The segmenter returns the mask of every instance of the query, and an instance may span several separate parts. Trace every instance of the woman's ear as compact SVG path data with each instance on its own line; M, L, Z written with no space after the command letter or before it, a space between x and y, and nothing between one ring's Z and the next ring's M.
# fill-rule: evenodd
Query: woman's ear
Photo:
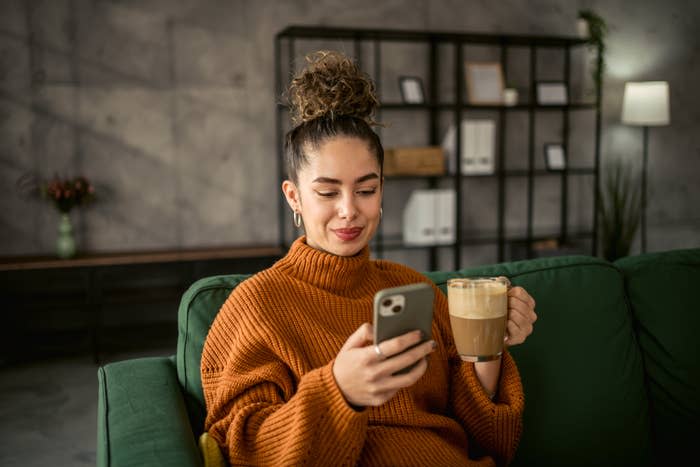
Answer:
M286 200L293 212L300 212L300 196L297 188L295 184L290 180L285 180L282 184L282 190Z

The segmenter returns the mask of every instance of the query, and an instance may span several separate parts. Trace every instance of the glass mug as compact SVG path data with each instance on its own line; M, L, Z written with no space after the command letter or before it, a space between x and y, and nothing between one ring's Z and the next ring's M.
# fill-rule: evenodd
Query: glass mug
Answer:
M505 277L456 278L447 280L448 302L451 327L456 348L463 361L477 362L495 360L502 354L507 320L507 293L510 286L509 280Z

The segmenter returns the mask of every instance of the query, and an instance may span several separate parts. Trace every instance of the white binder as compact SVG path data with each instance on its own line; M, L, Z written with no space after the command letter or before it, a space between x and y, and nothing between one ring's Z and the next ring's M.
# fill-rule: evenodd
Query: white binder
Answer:
M455 225L456 214L455 210L456 198L455 190L449 189L443 190L434 190L437 203L436 210L436 225L435 244L453 244L456 238Z
M448 244L455 242L455 191L449 189L441 190L414 190L411 194L403 212L403 240L406 245L420 246Z
M494 120L486 119L464 119L461 123L461 134L460 155L461 173L467 175L483 175L495 173L495 139L496 129ZM455 155L456 133L454 125L450 125L442 144L448 158L448 171L453 175L456 171L456 159Z

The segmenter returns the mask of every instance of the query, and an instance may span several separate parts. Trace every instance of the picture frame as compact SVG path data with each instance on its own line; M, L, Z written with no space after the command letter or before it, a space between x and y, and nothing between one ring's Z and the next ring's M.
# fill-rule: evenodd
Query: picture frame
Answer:
M562 171L566 169L567 162L566 159L566 151L563 145L559 143L546 143L544 146L544 151L545 165L548 171Z
M537 104L545 106L550 105L567 105L569 101L568 94L568 89L566 83L561 81L540 81L536 83L536 96Z
M412 104L421 104L425 103L425 97L421 78L414 76L399 76L399 85L403 103Z
M502 67L499 62L465 62L465 76L467 87L467 95L468 103L478 105L503 105L503 99L504 81Z

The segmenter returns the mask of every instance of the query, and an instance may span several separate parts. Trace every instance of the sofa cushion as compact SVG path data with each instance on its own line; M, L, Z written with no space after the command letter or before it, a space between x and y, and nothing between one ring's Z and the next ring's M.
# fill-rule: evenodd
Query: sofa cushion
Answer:
M224 275L207 277L199 280L192 284L182 297L178 312L177 372L180 383L182 387L188 412L195 436L198 437L202 434L206 410L201 382L200 371L201 355L206 337L217 313L234 288L241 282L251 275Z
M619 260L616 264L625 274L628 291L635 317L638 321L638 337L647 374L651 406L652 427L654 431L659 464L671 465L684 458L694 458L696 437L700 430L700 346L698 338L700 319L697 288L700 275L700 249L648 254Z
M624 282L620 271L607 262L589 257L557 257L472 268L450 273L434 273L428 274L443 290L449 277L492 275L505 275L516 285L522 286L535 298L538 317L534 331L525 344L510 349L519 367L526 397L523 435L513 465L559 466L564 465L650 465L650 426L641 355L635 340L632 317L624 292Z

